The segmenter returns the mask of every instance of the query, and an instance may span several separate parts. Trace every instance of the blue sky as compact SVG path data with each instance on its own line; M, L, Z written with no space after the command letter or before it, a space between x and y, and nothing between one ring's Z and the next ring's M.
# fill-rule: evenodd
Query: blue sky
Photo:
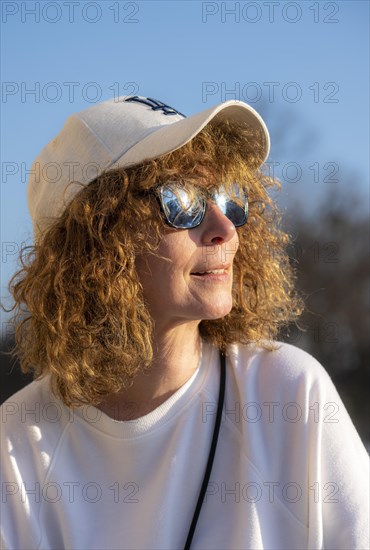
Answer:
M358 197L366 215L368 202L369 110L369 50L368 35L369 5L367 1L316 2L312 1L287 2L257 1L253 2L149 1L124 2L107 0L99 2L59 1L2 1L2 101L1 105L2 169L1 193L2 299L6 298L5 286L16 267L17 251L21 242L32 242L32 229L26 201L26 171L43 146L58 133L68 115L114 95L137 94L161 99L186 114L192 114L227 99L240 99L251 103L264 117L271 133L272 147L269 161L275 164L275 174L286 179L281 200L288 209L299 200L307 216L313 216L326 192L334 195L350 187L350 193Z

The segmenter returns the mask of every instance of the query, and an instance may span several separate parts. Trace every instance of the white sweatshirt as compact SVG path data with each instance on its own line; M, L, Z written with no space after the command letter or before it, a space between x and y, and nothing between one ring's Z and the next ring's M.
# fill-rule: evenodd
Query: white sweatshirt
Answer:
M72 412L50 394L48 378L34 382L13 396L2 406L2 544L5 549L143 549L181 549L184 545L206 466L213 430L219 390L219 351L204 343L201 366L190 380L157 409L137 420L121 422L115 421L94 407L83 407ZM324 369L309 355L295 347L282 343L277 351L267 352L253 346L232 346L228 352L225 404L214 465L191 549L368 549L368 456L336 391Z

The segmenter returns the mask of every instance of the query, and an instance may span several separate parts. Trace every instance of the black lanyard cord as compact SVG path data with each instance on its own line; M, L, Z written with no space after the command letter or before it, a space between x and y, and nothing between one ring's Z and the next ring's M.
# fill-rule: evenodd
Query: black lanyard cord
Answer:
M209 455L204 477L200 491L197 503L184 548L184 550L190 550L191 544L196 527L200 512L207 488L214 460L218 439L223 407L225 393L226 379L226 366L225 355L220 351L221 368L220 373L220 383L218 404L214 429Z

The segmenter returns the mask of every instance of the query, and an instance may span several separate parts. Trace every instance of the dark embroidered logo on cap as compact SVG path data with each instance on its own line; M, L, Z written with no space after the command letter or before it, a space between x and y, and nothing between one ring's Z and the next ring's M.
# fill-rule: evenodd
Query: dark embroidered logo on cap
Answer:
M124 101L129 102L136 102L144 104L151 107L153 111L162 110L163 114L168 115L179 115L186 118L186 116L170 106L165 104L158 100L150 98L145 98L137 96L133 96L125 99Z

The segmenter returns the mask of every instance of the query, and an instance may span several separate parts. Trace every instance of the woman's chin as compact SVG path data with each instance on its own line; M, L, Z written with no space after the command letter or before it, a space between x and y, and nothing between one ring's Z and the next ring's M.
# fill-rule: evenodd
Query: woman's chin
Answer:
M228 300L217 303L210 304L208 308L204 308L204 315L201 320L214 320L222 318L229 314L231 310L233 305L232 300Z

